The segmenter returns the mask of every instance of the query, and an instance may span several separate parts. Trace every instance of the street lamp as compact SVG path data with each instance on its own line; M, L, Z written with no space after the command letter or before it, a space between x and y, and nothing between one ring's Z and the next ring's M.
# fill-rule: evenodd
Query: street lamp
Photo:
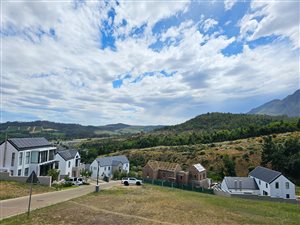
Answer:
M95 192L99 192L100 189L99 184L99 161L97 161L98 165L97 172L97 186L96 184Z

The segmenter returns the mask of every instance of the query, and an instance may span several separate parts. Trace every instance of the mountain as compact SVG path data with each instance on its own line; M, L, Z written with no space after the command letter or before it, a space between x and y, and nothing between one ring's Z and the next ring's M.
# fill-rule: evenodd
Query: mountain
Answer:
M102 137L106 137L114 135L128 135L132 134L145 133L161 127L163 126L133 126L125 124L120 123L116 124L111 124L103 126L85 126L78 124L71 124L59 123L47 121L34 121L32 122L8 122L0 124L0 139L3 140L7 132L9 137L38 137L42 136L48 139L62 139L85 138Z
M290 117L299 117L300 115L300 88L299 90L292 94L281 100L277 99L273 100L262 105L249 111L248 114L255 114L276 115L286 115Z
M263 126L275 121L285 120L289 119L285 116L276 116L260 115L240 114L224 113L215 112L211 113L208 113L197 116L183 123L176 125L163 127L163 128L156 130L157 132L162 131L180 132L191 131L207 131L230 130L240 128L248 128L251 126Z

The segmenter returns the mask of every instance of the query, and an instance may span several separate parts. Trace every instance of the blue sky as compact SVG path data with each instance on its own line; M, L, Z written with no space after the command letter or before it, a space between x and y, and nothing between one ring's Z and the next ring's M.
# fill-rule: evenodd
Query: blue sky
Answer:
M218 1L98 1L81 1L64 2L1 2L2 23L0 30L2 45L1 72L1 122L12 121L48 120L69 123L100 125L121 122L131 124L173 124L180 123L202 113L215 111L239 113L246 113L251 109L275 98L282 98L299 88L299 1L238 1L234 0Z

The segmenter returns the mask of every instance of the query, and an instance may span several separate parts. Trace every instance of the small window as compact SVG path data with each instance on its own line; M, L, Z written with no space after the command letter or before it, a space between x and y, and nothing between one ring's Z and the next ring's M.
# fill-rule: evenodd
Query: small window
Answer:
M290 195L288 194L286 194L286 198L289 199L290 197Z
M196 178L196 173L194 176L195 180Z
M12 176L14 175L14 171L12 170L10 170L11 177Z
M275 188L278 189L279 189L279 183L277 181L275 184Z
M266 188L268 188L268 183L266 183Z
M105 172L106 171L106 167L104 167Z
M259 180L259 185L261 185L261 180Z
M29 172L29 168L25 168L24 175L24 176L28 176Z
M110 170L110 167L108 167L108 170Z
M29 164L30 160L30 152L26 152L26 162L25 160L26 164Z
M21 169L19 169L18 172L18 176L21 176Z
M71 164L70 160L68 163L68 167L70 168Z
M286 182L286 189L289 189L289 182Z
M23 152L20 152L19 155L19 165L22 165L23 157Z
M14 166L15 158L15 153L12 153L11 164L11 166Z

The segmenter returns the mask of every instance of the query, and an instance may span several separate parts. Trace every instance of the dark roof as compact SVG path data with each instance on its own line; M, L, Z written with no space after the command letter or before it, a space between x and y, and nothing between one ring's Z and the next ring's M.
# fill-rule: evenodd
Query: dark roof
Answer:
M224 179L228 188L229 189L233 189L237 188L238 189L246 189L257 190L259 189L254 179L255 178L247 177L224 177ZM238 186L235 186L235 182L237 182L236 185ZM241 188L240 186L241 183Z
M118 162L121 162L122 164L126 163L130 163L129 162L126 156L120 155L122 156L115 156L105 157L97 158L96 160L99 162L100 166L110 166L118 164Z
M29 149L44 147L49 147L53 145L44 138L42 137L40 138L12 138L8 139L8 142L14 146L18 151Z
M69 149L65 150L61 150L56 153L58 154L66 161L71 159L75 159L74 158L76 155L78 151L74 149Z
M259 167L257 167L249 173L249 175L255 178L259 179L268 183L270 183L275 180L275 179L281 175L281 173L277 171L272 170L267 168L258 166Z

